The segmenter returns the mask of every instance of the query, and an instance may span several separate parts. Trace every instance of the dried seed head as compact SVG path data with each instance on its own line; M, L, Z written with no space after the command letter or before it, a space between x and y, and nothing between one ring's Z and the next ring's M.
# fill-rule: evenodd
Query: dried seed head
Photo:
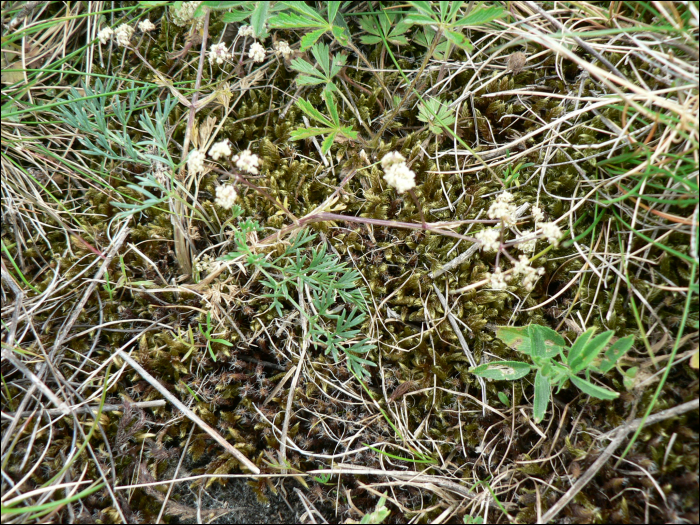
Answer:
M515 52L509 56L507 63L507 69L512 72L513 76L519 73L524 69L527 59L526 55L522 52Z

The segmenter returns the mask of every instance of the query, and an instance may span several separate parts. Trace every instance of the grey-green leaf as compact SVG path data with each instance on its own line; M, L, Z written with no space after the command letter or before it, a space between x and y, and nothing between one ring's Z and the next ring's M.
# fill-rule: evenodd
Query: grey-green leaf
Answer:
M596 398L604 400L613 400L619 397L619 393L613 391L596 385L582 378L572 375L570 378L571 382L584 393Z
M469 371L480 377L497 380L516 380L522 378L530 372L531 367L525 363L514 361L492 361L492 362L481 365Z
M533 405L533 412L534 420L537 424L543 420L547 410L551 395L551 387L550 380L538 370L535 379L535 389Z

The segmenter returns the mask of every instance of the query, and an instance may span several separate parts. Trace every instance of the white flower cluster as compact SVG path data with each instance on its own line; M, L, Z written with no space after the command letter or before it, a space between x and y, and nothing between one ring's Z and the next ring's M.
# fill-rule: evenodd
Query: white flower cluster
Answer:
M205 154L197 149L195 149L189 154L187 162L188 170L194 175L195 175L204 171Z
M258 168L260 161L259 157L256 155L251 153L249 149L243 151L239 154L234 156L232 159L238 168L243 171L253 174L258 174Z
M128 46L130 42L132 36L134 32L134 28L127 24L123 24L118 27L114 33L114 37L116 41L119 46Z
M97 36L100 41L101 45L106 45L106 44L112 37L114 33L114 31L109 27L104 27L103 29L99 31Z
M238 35L244 37L249 37L247 36L253 37L255 36L253 27L248 25L247 25L243 25L239 28L238 33Z
M139 22L138 27L141 32L146 33L155 30L156 26L148 19Z
M178 26L183 27L187 25L193 18L195 12L201 3L200 1L192 1L190 2L180 2L178 6L171 7L170 11L173 23ZM195 21L196 29L200 29L203 24L203 17L200 17Z
M235 203L235 201L237 194L233 186L231 185L227 185L225 186L218 186L216 189L216 196L215 203L223 208L228 209L232 208Z
M403 193L410 190L416 186L415 179L415 173L406 166L405 158L399 152L390 152L383 157L381 163L385 174L383 178L390 186L394 187L399 194Z
M273 48L276 54L281 55L284 59L288 59L292 56L293 52L287 41L281 40L273 44Z
M532 291L536 282L540 276L544 274L544 268L541 267L536 269L530 266L530 261L526 255L520 255L518 260L513 267L513 273L516 275L523 275L521 282L527 291Z
M196 257L195 262L195 268L198 272L203 273L210 273L213 263L215 262L212 257L208 254L204 254Z
M562 236L562 232L560 228L553 222L547 222L538 224L542 229L542 233L553 246L558 246L559 241Z
M488 211L488 217L492 219L500 219L505 225L510 226L514 225L516 221L514 215L517 208L512 202L514 197L510 192L505 191L497 197L495 201L490 207Z
M474 235L477 240L481 242L481 249L487 251L497 251L500 247L500 233L497 229L489 228L478 232Z
M500 267L497 267L492 274L488 274L489 278L489 284L491 289L498 290L503 290L507 288L507 283L511 277L503 273Z
M249 49L249 53L248 55L254 62L259 63L264 61L266 52L264 47L257 41L252 43Z
M230 59L232 55L229 51L225 43L221 43L217 44L213 44L210 48L208 59L210 64L212 64L215 62L220 65L224 63L225 61Z
M209 156L218 161L220 157L229 157L231 154L231 150L229 140L225 138L225 140L213 144L209 151Z
M537 238L533 236L532 238L522 241L520 239L525 239L531 236L533 230L524 230L517 238L516 240L521 242L518 242L517 247L519 250L525 253L533 253L536 248Z

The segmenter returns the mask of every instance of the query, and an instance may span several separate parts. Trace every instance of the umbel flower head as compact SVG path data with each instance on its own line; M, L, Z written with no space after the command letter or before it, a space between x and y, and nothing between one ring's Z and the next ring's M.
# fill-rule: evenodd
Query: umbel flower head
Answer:
M498 219L503 221L505 225L510 226L515 224L515 219L514 215L517 208L512 202L514 197L511 193L505 191L497 197L495 202L490 207L488 211L488 217L492 219Z
M249 57L253 59L254 62L263 62L265 59L265 48L258 42L253 42L249 49Z
M233 207L237 194L233 186L231 185L227 185L225 186L218 186L215 191L216 191L216 195L215 204L216 204L226 209L229 209Z
M210 48L208 59L210 64L212 64L215 62L220 65L231 58L231 54L228 49L225 43L221 43L217 44L213 44Z
M281 40L273 44L273 48L276 54L281 55L285 59L289 59L293 53L293 51L289 45L287 41Z
M488 228L478 232L474 235L477 240L481 242L481 249L485 251L497 251L500 246L500 232L497 230L492 228Z
M229 142L228 138L224 140L213 144L209 151L209 156L218 161L220 157L227 157L231 155L231 151Z
M152 31L157 27L148 19L144 20L140 21L138 25L139 30L144 33Z
M232 159L233 161L240 170L253 174L258 174L258 168L260 161L259 157L256 155L251 153L249 149L247 149L234 156Z
M119 46L128 46L132 37L134 32L134 28L127 24L123 24L118 27L114 33L114 36Z
M541 223L537 226L540 226L542 230L542 234L546 237L548 241L555 246L558 246L559 240L562 236L562 232L560 228L553 222L547 222L545 223Z
M385 172L384 179L389 185L395 188L398 193L403 193L415 187L415 173L409 169L405 162L405 158L398 152L390 152L385 155L381 162L383 168Z
M194 149L189 155L187 161L188 170L194 175L201 173L204 169L205 154L197 149Z
M113 29L110 27L105 27L99 31L97 36L100 41L101 45L106 45L106 44L112 37L114 33Z

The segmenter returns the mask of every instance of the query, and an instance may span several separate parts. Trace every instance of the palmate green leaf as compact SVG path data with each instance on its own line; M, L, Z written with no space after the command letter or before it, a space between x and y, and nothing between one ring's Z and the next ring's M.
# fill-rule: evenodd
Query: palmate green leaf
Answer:
M388 42L399 46L408 44L408 41L404 35L410 28L410 24L406 23L403 17L392 29L392 26L396 21L398 14L392 14L387 11L383 11L374 16L367 16L360 19L360 24L363 30L372 36L363 35L359 40L364 44L372 45L383 42L382 35L385 35Z
M319 22L294 13L289 13L283 12L276 15L269 20L270 27L280 29L297 29L320 28L324 28L322 32L325 32L327 24L322 20Z
M290 140L294 141L301 140L325 134L334 132L336 130L333 128L328 128L310 127L308 128L299 128L290 132Z
M251 16L252 11L243 11L235 10L230 12L224 13L222 16L222 22L227 23L235 23L240 22L246 19Z
M305 100L300 98L296 103L297 107L298 107L309 117L321 123L330 128L333 128L334 123L321 113L314 108L312 104Z
M291 69L303 74L296 77L296 81L298 85L303 85L315 83L317 84L326 83L326 77L311 64L300 58L295 58L291 64Z
M340 1L329 1L328 3L327 1L328 9L328 21L332 24L335 19L337 14L340 7L341 3Z
M325 20L323 16L316 10L303 2L293 1L283 1L279 3L298 12L305 16L310 22L312 21L320 24L327 25Z
M332 94L328 90L324 90L322 95L326 104L327 109L330 115L331 119L336 126L340 126L340 121L338 112L336 104Z
M334 131L330 134L323 140L321 148L323 156L324 155L326 155L331 148L338 133Z
M461 32L455 30L447 29L444 32L444 37L458 47L466 50L470 52L473 48L472 44L469 41Z
M438 22L431 17L419 14L410 14L405 17L405 22L409 24L424 25L434 25Z
M438 22L437 16L434 12L432 7L431 2L425 1L409 1L408 3L419 12L428 17L433 18L433 23Z
M535 388L533 404L533 419L537 424L543 420L547 410L551 395L551 387L550 380L538 369L535 379Z
M525 363L514 361L493 361L478 366L470 370L471 373L484 378L498 380L516 380L522 378L531 371L531 367Z
M307 34L302 37L300 41L300 50L305 51L317 42L320 37L326 32L326 29L318 29Z
M619 397L619 393L613 391L596 385L582 378L572 375L569 378L573 384L583 392L593 397L604 400L613 400Z
M431 98L420 105L418 119L429 124L431 132L438 134L442 132L443 127L450 127L455 121L454 110L441 103L438 98Z
M490 7L485 9L481 9L471 13L467 16L458 20L451 24L452 27L476 26L485 24L503 16L504 10L500 7Z

